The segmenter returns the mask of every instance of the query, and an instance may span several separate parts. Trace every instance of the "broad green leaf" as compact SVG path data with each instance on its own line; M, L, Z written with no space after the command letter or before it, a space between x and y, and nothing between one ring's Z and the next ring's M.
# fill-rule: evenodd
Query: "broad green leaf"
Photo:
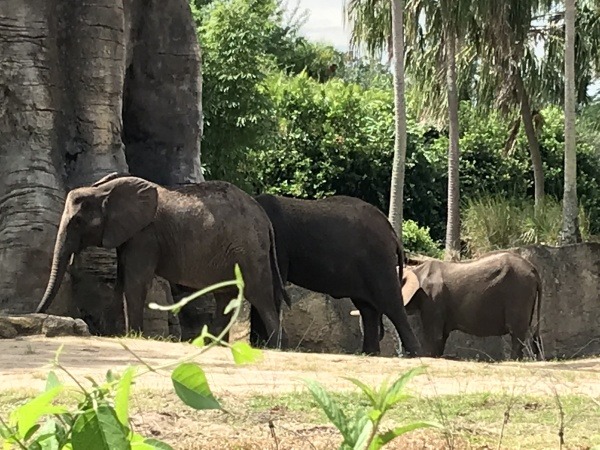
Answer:
M367 450L370 442L373 431L374 423L368 420L364 425L357 439L354 443L353 450Z
M58 378L54 371L50 371L47 378L45 390L48 391L56 387L61 385L61 383Z
M120 422L123 426L128 427L129 415L128 416L129 408L129 398L131 385L136 367L129 366L125 371L121 377L117 385L115 397L115 412Z
M196 409L220 409L221 407L219 403L212 394L203 369L196 364L192 363L182 363L173 371L171 377L176 393L185 404Z
M260 361L263 357L263 353L258 349L254 349L247 342L238 341L231 345L231 350L234 360L236 364L245 364L252 363Z
M75 422L72 432L72 440L73 450L129 450L131 447L127 438L126 431L119 421L114 410L105 404L101 404L94 410L90 409L81 414Z
M57 406L53 406L51 403L59 394L63 389L63 385L53 387L49 390L45 391L23 405L12 411L10 415L10 426L16 426L20 436L24 436L36 423L40 417L46 414L58 414L66 412L65 408Z
M336 426L343 436L345 441L350 441L351 437L350 433L347 427L347 418L345 414L333 400L325 389L319 384L310 380L304 380L305 383L309 389L313 397L324 411L331 422Z
M432 422L416 422L409 424L395 428L384 433L377 435L368 450L376 450L382 447L397 437L417 429L424 428L434 427L435 428L442 428L442 426L436 423Z

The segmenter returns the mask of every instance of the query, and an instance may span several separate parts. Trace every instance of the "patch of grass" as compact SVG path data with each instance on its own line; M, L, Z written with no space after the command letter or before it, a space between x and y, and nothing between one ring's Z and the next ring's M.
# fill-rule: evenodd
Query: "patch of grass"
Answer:
M502 433L502 448L557 448L559 443L560 414L557 399L552 396L525 396L490 393L480 393L463 395L444 395L431 398L411 398L389 413L386 426L418 419L436 421L445 425L449 434L461 440L465 440L476 446L497 448ZM564 436L566 447L600 445L600 403L589 397L578 395L565 395L559 397L564 413ZM256 411L265 411L274 409L285 410L301 414L302 422L315 423L327 423L327 418L309 394L298 393L278 396L257 396L248 401L248 407ZM357 410L368 405L357 392L339 392L332 395L350 415ZM427 434L440 434L439 430L426 430ZM502 428L505 421L503 434Z

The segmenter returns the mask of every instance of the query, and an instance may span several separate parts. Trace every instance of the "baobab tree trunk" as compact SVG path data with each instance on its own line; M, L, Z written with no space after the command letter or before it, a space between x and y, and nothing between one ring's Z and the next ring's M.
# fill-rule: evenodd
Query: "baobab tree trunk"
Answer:
M32 311L41 298L49 275L53 246L66 192L75 187L88 184L113 171L132 173L163 184L170 184L202 180L199 147L201 128L200 54L190 10L187 0L90 0L81 3L65 0L5 0L0 3L0 209L0 313L19 313ZM107 324L115 321L109 316L121 308L102 287L114 281L115 253L93 249L77 257L71 271L74 287L62 286L60 295L68 306L70 296L86 297L87 303L105 310ZM80 316L94 315L78 302Z

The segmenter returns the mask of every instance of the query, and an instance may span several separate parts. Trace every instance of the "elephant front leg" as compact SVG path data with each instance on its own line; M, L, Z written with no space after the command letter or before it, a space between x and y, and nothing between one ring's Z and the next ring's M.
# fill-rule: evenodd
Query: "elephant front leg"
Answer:
M155 258L148 254L147 249L141 249L129 244L121 253L119 259L118 264L123 267L117 269L122 273L122 282L126 312L128 332L143 333L144 311L148 288L154 276L156 265Z

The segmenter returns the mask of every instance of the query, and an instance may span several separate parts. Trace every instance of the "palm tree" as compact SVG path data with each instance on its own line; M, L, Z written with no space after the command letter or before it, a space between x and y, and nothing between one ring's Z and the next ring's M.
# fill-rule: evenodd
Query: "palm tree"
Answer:
M563 220L562 231L560 239L561 243L566 244L580 242L581 238L578 221L578 205L576 179L576 138L575 117L576 113L575 64L575 21L576 11L575 0L565 0L565 60L564 77L565 81L564 102L565 128L564 186L563 203Z
M404 29L403 22L404 0L347 0L344 6L344 16L352 26L351 39L351 46L355 48L364 47L371 56L378 54L387 47L389 56L393 58L395 121L394 158L393 162L390 199L389 219L398 236L402 240L403 206L403 197L406 150L406 114L404 90Z
M423 110L437 118L440 114L439 105L445 105L449 134L448 163L448 206L446 236L446 259L455 259L459 257L460 247L460 239L459 136L459 105L457 61L457 54L461 47L461 42L468 36L471 25L472 9L471 2L444 0L411 0L408 7L410 11L407 36L411 46L411 79L416 89L422 94Z
M403 20L404 0L392 0L392 53L394 57L393 72L394 78L395 130L394 155L392 174L390 200L389 219L400 240L402 241L403 203L403 193L405 174L405 166L407 139L406 134L406 112L404 92L404 33Z

